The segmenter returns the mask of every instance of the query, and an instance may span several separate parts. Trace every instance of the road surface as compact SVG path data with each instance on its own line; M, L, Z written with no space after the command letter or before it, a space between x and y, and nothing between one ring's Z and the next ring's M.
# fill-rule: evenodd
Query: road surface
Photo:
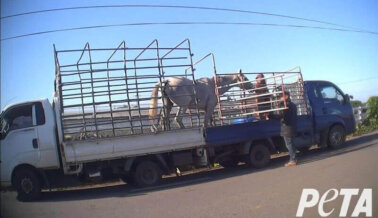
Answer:
M166 178L160 187L139 189L133 189L127 185L119 183L93 189L75 190L44 193L42 201L25 203L17 202L15 191L2 191L1 196L1 217L71 217L89 218L100 217L239 217L295 217L299 201L303 188L313 188L318 190L321 195L331 188L339 189L344 188L373 188L373 217L378 217L378 131L367 135L349 140L344 148L332 151L322 151L318 149L313 149L307 154L299 156L299 166L287 168L281 166L288 160L287 156L280 157L273 159L270 167L260 170L250 169L242 165L235 169L217 169L178 177ZM325 204L325 212L335 208L330 217L338 217L343 198L339 196L336 200ZM304 210L304 217L319 217L317 207ZM347 215L350 216L359 197L353 196Z

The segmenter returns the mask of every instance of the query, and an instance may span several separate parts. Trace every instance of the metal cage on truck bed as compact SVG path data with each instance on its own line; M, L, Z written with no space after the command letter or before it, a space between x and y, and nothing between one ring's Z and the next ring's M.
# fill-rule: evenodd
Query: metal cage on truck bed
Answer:
M211 52L193 64L190 41L186 39L174 47L160 47L157 40L152 41L147 47L128 47L124 41L117 48L93 48L87 43L83 49L63 50L56 50L54 45L56 70L55 85L55 93L57 97L60 111L58 115L60 122L64 140L76 140L93 139L142 134L156 133L156 131L167 131L181 128L175 123L166 119L168 110L164 101L162 86L159 86L159 96L152 97L152 92L157 84L161 84L168 79L174 77L185 77L193 81L191 85L196 96L195 66L210 58L212 61L213 73L208 74L208 78L214 76L215 93L218 101L212 125L225 125L254 120L266 119L265 115L275 113L286 109L286 103L281 100L281 96L285 90L290 92L292 101L297 105L299 115L307 115L307 104L300 67L285 72L243 73L245 80L229 84L230 90L220 96L218 90L225 87L218 84L218 78L228 73L217 73L214 56ZM195 98L195 109L190 109L182 115L185 128L201 128L204 115L204 112L198 109L198 99ZM150 102L152 98L158 98L158 103L156 107L158 111L157 118L153 119L149 118ZM177 108L175 104L169 113L177 113ZM264 78L254 78L261 74ZM169 116L171 120L175 116Z
M65 140L79 140L91 138L99 138L128 135L151 133L153 124L148 115L150 107L151 93L156 84L161 82L170 77L185 77L194 81L194 73L190 41L186 39L174 47L160 47L158 41L154 40L145 48L128 47L124 41L116 48L93 48L87 43L83 49L65 50L56 50L54 45L56 72L55 91L59 99L61 124ZM200 116L199 111L191 110L191 113L183 115L188 127L198 128L200 123ZM159 112L158 119L165 115L164 103L160 92L158 107Z
M253 78L252 80L242 81L228 85L233 87L228 92L222 95L218 94L217 90L223 88L222 86L216 85L216 91L218 99L218 118L220 121L221 125L261 119L269 119L269 115L278 113L287 108L286 102L280 99L284 92L288 92L292 101L297 107L297 111L298 115L308 115L308 106L304 90L304 86L301 72L299 67L285 72L263 72L259 73L251 72L244 72L243 74L247 77ZM253 83L253 88L247 89L242 86L246 83ZM228 75L226 74L220 74L215 72L216 78L220 75ZM243 88L236 88L241 85Z
M234 73L218 73L216 67L214 54L210 53L194 64L194 66L210 58L213 66L213 70L215 81L215 91L218 100L218 104L214 115L215 125L225 125L243 122L256 121L262 119L268 119L270 114L276 114L286 109L286 102L281 100L281 97L285 91L289 92L292 101L297 107L298 115L308 115L308 104L304 89L303 79L300 67L296 67L287 71L279 72L245 72L239 71L249 80L239 81L226 86L232 88L224 94L219 94L218 90L227 87L225 86L220 86L217 81L220 76L236 74ZM247 83L253 86L245 86Z

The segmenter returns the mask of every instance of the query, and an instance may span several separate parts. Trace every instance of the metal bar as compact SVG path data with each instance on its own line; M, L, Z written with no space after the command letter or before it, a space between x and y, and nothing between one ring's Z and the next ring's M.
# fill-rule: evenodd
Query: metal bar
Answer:
M168 117L166 106L165 108L163 107L167 105L166 104L163 91L163 81L165 81L164 72L163 59L165 58L160 58L159 45L156 39L156 48L157 46L156 54L158 58L158 66L159 82L160 86L159 87L160 92L162 97L161 98L163 106L162 110L161 111L163 114L163 119L160 117L159 116L158 122L158 124L161 120L163 124L164 125L163 130L169 130L171 129L170 124L170 120L167 120L167 116ZM152 120L152 123L154 123L154 120Z
M269 96L275 94L279 94L283 92L274 92L270 93L257 95L253 95L249 97L242 98L230 100L228 100L226 101L232 102L237 101L241 101L245 100L252 99L264 96Z
M162 59L166 59L164 58L169 55L172 51L177 50L178 50L179 47L186 42L190 40L188 39L183 40L181 43L178 44L174 47L169 50L166 54L162 56ZM190 50L190 46L189 45L188 50Z
M285 96L284 91L284 85L283 78L281 75L281 82L282 96ZM287 103L285 99L284 102L284 108L287 109Z
M61 83L65 86L70 86L79 85L80 83L81 82L77 82L73 83L71 82L67 82L65 83ZM137 83L140 85L141 84L155 84L155 82L145 82L141 83ZM122 81L126 78L122 77L122 79L117 79L119 78L111 80L112 81ZM95 81L95 83L97 83L107 82L107 80L103 79L105 80ZM90 84L90 81L86 82L82 82L82 84ZM91 87L85 87L82 89L86 89ZM62 91L66 91L71 89L65 89ZM135 77L131 77L133 78L127 78L130 79L135 79ZM135 85L135 83L130 83L132 84L128 84L131 85ZM96 86L96 88L100 87L102 86ZM147 79L145 78L138 78L141 79ZM72 90L75 90L75 87L74 89ZM78 88L76 88L76 89L80 89ZM155 77L158 78L160 77ZM151 79L153 78L148 78ZM174 87L176 86L171 86Z
M80 83L81 97L81 101L82 111L84 115L85 110L84 112L84 105L83 94L82 89L83 91L82 83ZM77 65L78 63L79 63L82 58L84 53L87 46L89 46L89 45L88 41L85 45L85 46L82 52L78 61L77 60ZM85 117L83 114L84 128L85 133L87 131L85 122L86 123ZM80 82L82 79L80 73L78 76L79 76ZM77 70L79 71L80 70L78 65L77 66ZM62 106L63 108L63 105Z
M122 63L126 61L127 62L133 62L133 60L116 60L112 61L108 62L110 63ZM173 57L169 58L164 58L170 60L174 60L187 59L187 57ZM147 61L153 61L157 59L155 58L147 58L145 59L141 59L137 60L138 62ZM70 64L72 65L65 65L59 66L62 68L74 67L77 65L73 64ZM107 61L103 61L101 62L93 62L92 65L102 64L106 64L108 63ZM81 63L78 65L89 65L89 63ZM125 53L126 51L126 49L120 49L123 50Z
M107 71L107 77L108 81L107 82L108 94L110 110L111 122L112 126L112 130L113 136L115 136L114 125L113 119L113 115L112 100L110 90L110 78L109 71ZM109 69L109 62L114 55L118 50L125 42L123 41L111 55L108 59L107 62L107 69Z
M62 83L63 85L68 86L77 85L81 83L77 82L74 82L76 83ZM146 82L142 83L139 83L139 85L142 84L151 84L154 82ZM113 81L121 81L124 79L113 79L115 80L110 80ZM82 82L82 84L90 84L90 81L86 82ZM102 82L106 82L106 80L102 80L100 81L95 81L99 83ZM128 84L131 85L135 85L134 83L132 84ZM86 86L84 89L87 88ZM134 79L136 78L131 78Z
M134 134L134 126L132 120L132 116L130 100L129 91L128 77L127 72L128 69L127 68L126 51L126 49L124 49L123 56L124 61L123 63L125 79L125 88L127 100L128 108L129 120L131 120L130 124L131 128L131 133ZM126 48L126 44L124 41L124 48Z
M85 49L73 49L69 50L59 50L56 52L61 53L66 53L79 52L88 51ZM93 48L95 49L91 49L91 51L115 51L113 50L117 48ZM139 48L133 47L135 48L127 47L126 46L125 50L142 50L157 49L155 48ZM161 50L170 50L173 48L169 47L162 47L158 49ZM178 50L188 50L188 48L178 48Z
M197 61L193 64L193 67L200 63L204 60L211 55L213 55L213 53L210 53L206 55L199 60ZM189 67L185 69L185 72L191 68L192 67Z
M228 116L220 117L220 119L227 119L232 118L241 117L249 115L257 114L261 113L265 113L269 112L278 111L284 110L287 108L280 108L276 109L264 110L259 111L251 112L250 113L238 114L238 116L232 116L226 117Z
M64 113L63 103L62 88L61 81L60 68L58 56L58 53L57 53L55 44L53 44L54 51L55 65L55 71L56 69L55 78L55 92L59 91L58 92L59 96L60 107L57 107L62 111L59 111L61 114ZM60 116L60 126L62 130L62 140L64 140L64 132L63 127L62 116ZM63 158L65 158L65 154L63 152ZM60 143L59 146L60 148ZM62 149L61 147L60 149Z
M215 93L217 97L218 105L219 105L218 108L218 115L220 118L223 117L222 112L222 108L221 110L222 105L221 103L219 91L218 87L219 85L218 81L218 77L215 65L215 60L214 55L212 55L214 71L215 90ZM220 119L221 126L222 125L224 125L224 123L223 119Z
M94 116L96 127L95 125L96 133L96 138L98 138L98 134L97 123L96 125L97 121L96 107L95 100L93 84L93 80L92 65L90 64L90 72L91 70L90 75L91 80L92 94L93 106ZM92 60L90 48L89 43L88 45L88 49L89 59L90 63L92 62Z
M82 71L72 70L63 70L65 71L61 71L61 73L67 73L61 76L70 76L80 74L90 73L90 71L89 70ZM139 67L135 69L133 68L127 68L131 70L142 69L155 69L159 66L150 66L146 67ZM189 65L168 65L164 67L170 68L185 67L191 66ZM95 73L102 72L106 72L107 70L108 69L94 69L96 70L92 70L91 72ZM121 71L124 69L122 68L113 68L115 69L111 69L108 71ZM74 72L76 73L71 73Z
M224 88L235 86L246 83L250 83L254 81L258 81L256 79L254 80L250 80L242 82L238 82L227 85L217 87L219 88L217 89ZM284 77L283 75L285 74L280 74L278 75L269 77L261 78L261 80L265 80L270 79L276 77ZM285 79L290 78L295 76L297 75L289 75L291 76L286 76Z
M282 102L281 100L269 100L271 101L266 101L257 103L249 104L241 105L227 106L223 106L223 109L232 108L246 107L251 106L255 106L269 103Z
M137 95L137 99L139 99L138 86L137 74L136 61L146 50L152 46L152 45L157 43L157 40L155 39L135 57L134 62L134 66L135 70L134 68L135 78L135 84L137 92L136 95ZM137 103L139 111L139 116L140 124L142 125L141 115L140 108L140 103L138 100ZM143 134L143 129L141 126L141 131ZM158 65L159 67L159 62Z
M299 80L301 81L298 81L300 84L302 88L302 93L305 104L306 115L307 114L309 114L308 107L309 109L308 105L308 101L307 96L305 93L305 89L304 85L303 80L301 69L300 67L296 67L299 68Z
M245 72L242 74L246 75L250 75L265 74L275 74L279 73L284 74L295 74L300 72L294 72L296 71L290 72L283 71L281 72L274 71L276 72ZM231 75L236 73L234 72L230 72L232 73L218 73L217 75L221 76L224 75Z
M190 62L191 71L192 73L193 89L195 101L197 113L198 125L199 127L201 124L201 119L199 113L200 115L198 104L199 103L198 101L196 87L196 81L194 75L195 70L193 64L193 58L192 58L194 55L191 50L191 46L190 41L189 39L186 39L189 50ZM187 75L186 72L185 74Z

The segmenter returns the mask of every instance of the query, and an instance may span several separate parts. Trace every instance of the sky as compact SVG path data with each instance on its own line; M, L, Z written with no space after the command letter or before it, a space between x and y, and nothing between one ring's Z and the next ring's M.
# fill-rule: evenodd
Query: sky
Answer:
M81 49L88 41L92 48L117 47L124 39L130 47L146 47L153 39L158 39L160 45L173 46L185 39L190 39L195 60L211 52L215 54L218 72L235 72L240 68L247 72L262 72L283 71L300 65L304 80L327 80L336 84L346 93L353 95L355 100L366 101L369 96L378 95L378 34L372 34L297 28L262 26L223 26L219 25L205 26L198 25L188 26L162 26L134 26L59 32L1 41L1 109L9 104L29 100L44 98L51 99L53 95L55 70L53 44L59 49ZM371 31L378 32L378 1L326 0L295 1L291 0L245 1L229 1L223 0L211 1L76 1L36 0L32 1L20 0L1 0L1 16L37 10L83 6L129 4L151 4L197 6L239 9L286 15L324 21ZM69 10L1 19L1 39L18 35L49 30L85 26L126 23L149 22L204 21L269 23L329 27L333 26L283 18L252 14L179 9L139 8L107 8L99 9ZM212 72L201 72L199 76L211 76Z

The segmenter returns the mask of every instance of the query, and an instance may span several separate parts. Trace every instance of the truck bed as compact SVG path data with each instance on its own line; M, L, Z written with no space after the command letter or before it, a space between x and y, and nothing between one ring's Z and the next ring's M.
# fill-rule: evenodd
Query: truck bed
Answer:
M63 143L64 147L66 161L69 163L73 163L90 162L98 160L105 160L116 159L124 157L138 156L142 155L188 149L199 147L205 145L202 128L193 128L191 129L182 129L163 132L155 134L132 135L128 136L116 137L79 141L69 141Z
M208 146L217 146L234 144L246 141L278 136L280 135L281 127L280 121L271 119L272 120L259 120L255 121L229 125L220 126L212 127L206 129L205 138L206 142ZM312 120L310 116L307 115L303 116L298 117L297 129L301 132L306 132L311 131L312 127Z

